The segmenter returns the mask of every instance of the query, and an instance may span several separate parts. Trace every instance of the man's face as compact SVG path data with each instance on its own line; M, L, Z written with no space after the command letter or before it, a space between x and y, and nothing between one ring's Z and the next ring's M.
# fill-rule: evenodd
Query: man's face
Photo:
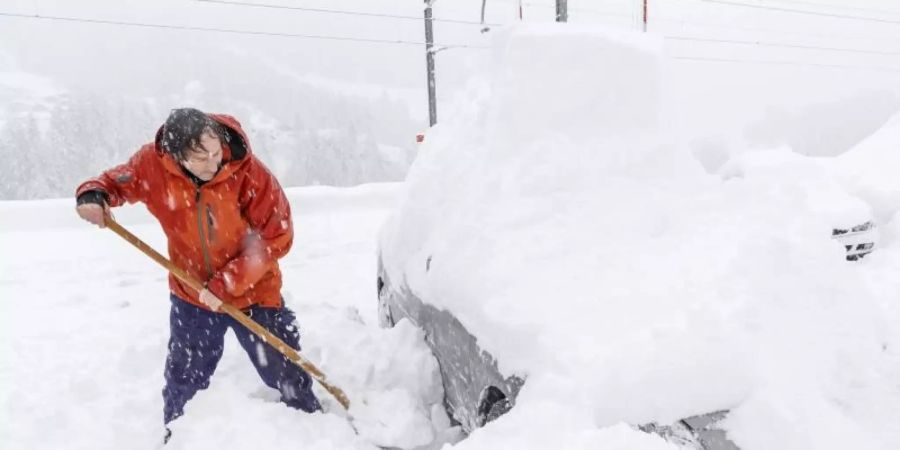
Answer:
M182 162L183 166L196 177L204 181L208 181L212 179L218 171L220 167L223 155L222 143L218 137L211 129L207 129L201 136L198 144L187 152L187 159Z

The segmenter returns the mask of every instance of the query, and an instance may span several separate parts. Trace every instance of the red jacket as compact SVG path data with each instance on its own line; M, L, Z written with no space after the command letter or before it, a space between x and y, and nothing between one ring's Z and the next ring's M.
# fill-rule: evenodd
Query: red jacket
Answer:
M156 141L145 145L124 164L115 167L79 186L75 195L97 189L107 195L111 207L119 206L125 203L143 202L160 223L168 239L168 252L173 263L207 285L208 289L226 303L242 309L254 304L269 307L280 307L282 279L277 260L286 254L292 245L293 233L290 206L277 180L251 152L248 139L237 120L230 116L209 114L223 126L230 139L224 147L222 167L213 179L199 186L183 171L180 164L159 146L162 129L157 133ZM169 285L175 295L195 305L209 309L199 302L197 293L170 274Z

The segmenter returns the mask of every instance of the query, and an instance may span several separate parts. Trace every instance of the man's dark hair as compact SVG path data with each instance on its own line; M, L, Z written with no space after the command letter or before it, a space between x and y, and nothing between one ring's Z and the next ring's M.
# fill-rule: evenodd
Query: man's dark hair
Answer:
M187 159L190 151L199 144L201 136L209 129L225 143L226 136L221 125L206 114L199 110L192 108L179 108L171 111L163 127L161 143L163 150L173 156L176 160L183 161Z

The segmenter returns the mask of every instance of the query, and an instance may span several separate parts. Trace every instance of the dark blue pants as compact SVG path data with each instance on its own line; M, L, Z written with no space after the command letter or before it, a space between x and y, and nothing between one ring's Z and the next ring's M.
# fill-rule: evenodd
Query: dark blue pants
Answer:
M281 392L281 401L291 407L312 413L322 408L312 391L312 380L308 374L268 344L264 343L248 329L226 314L209 312L171 295L170 327L171 332L165 369L166 384L163 390L164 404L164 420L166 424L182 415L184 406L199 390L208 388L211 377L223 353L224 335L228 328L233 329L240 343L265 384ZM285 306L279 309L252 306L247 312L250 317L294 349L299 350L299 333L293 312Z

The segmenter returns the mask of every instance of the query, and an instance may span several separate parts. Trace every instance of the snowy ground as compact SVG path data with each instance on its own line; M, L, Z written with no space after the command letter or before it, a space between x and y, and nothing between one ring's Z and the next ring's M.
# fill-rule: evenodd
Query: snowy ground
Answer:
M653 2L649 41L609 58L589 10L601 5L570 1L573 25L568 33L550 28L509 41L514 31L438 30L441 43L493 44L493 50L441 50L438 59L439 126L430 130L410 180L417 183L389 241L397 248L394 265L409 263L412 286L454 311L508 370L530 375L514 410L461 443L459 448L609 448L660 449L673 447L625 425L731 408L725 428L743 450L900 449L900 235L897 143L900 138L896 16L863 20L735 6L729 2ZM94 229L76 220L72 199L0 204L0 446L12 448L153 448L160 440L162 369L167 334L165 273L110 232ZM360 439L337 413L309 416L281 407L263 387L231 337L212 387L198 396L175 426L171 448L373 448L374 444L414 447L448 435L435 364L417 330L403 324L386 331L375 326L374 235L400 191L399 186L369 186L347 190L312 188L291 191L297 229L295 249L284 261L286 303L298 312L305 354L350 395ZM30 106L56 89L54 73L70 91L144 96L162 106L185 101L208 109L195 88L222 84L222 70L185 76L182 70L147 71L132 58L195 61L199 53L218 63L220 47L277 55L308 80L324 80L349 91L416 91L419 117L425 104L421 48L307 44L214 34L199 43L217 51L172 53L186 33L41 22L4 27L17 36L0 44L0 82L34 87L23 95ZM228 26L233 21L277 31L346 35L349 28L374 32L370 37L421 40L421 22L385 23L375 30L366 22L266 12L172 0L148 15L131 0L117 12L98 0L89 5L47 0L20 3L19 12L115 19ZM877 251L856 264L847 263L829 231L874 218L883 239ZM282 103L293 118L297 108L264 66L242 65L248 72L229 78L279 99L252 107L269 113ZM421 2L320 0L322 6L419 15ZM161 250L163 234L139 208L119 213L122 223ZM439 17L473 19L478 0L438 3ZM854 16L877 0L831 2L845 5L822 11ZM635 123L673 133L658 142L643 130L617 131ZM109 163L106 143L85 151L81 158ZM526 3L526 21L552 20ZM346 119L338 110L305 102L330 117ZM415 273L429 255L434 255L432 274ZM6 177L22 170L4 159ZM234 96L213 96L215 102L235 102ZM509 14L488 19L509 23ZM114 132L85 134L106 139Z
M162 372L168 336L168 293L165 271L113 233L91 227L75 217L73 199L0 203L0 331L0 416L0 440L4 448L135 449L158 447L162 436ZM263 386L233 336L228 334L225 354L209 388L189 403L185 416L174 423L171 448L349 448L368 449L375 444L411 447L429 443L448 426L440 404L443 395L435 363L418 330L405 323L387 331L378 328L375 312L375 234L400 187L396 185L372 185L351 189L307 188L288 191L295 211L296 239L292 252L283 260L286 303L298 314L305 356L318 365L331 381L348 392L362 437L358 437L336 410L341 408L322 390L317 391L334 413L308 415L277 404L277 395ZM117 217L125 226L156 248L164 251L164 237L154 220L138 206L123 208Z

